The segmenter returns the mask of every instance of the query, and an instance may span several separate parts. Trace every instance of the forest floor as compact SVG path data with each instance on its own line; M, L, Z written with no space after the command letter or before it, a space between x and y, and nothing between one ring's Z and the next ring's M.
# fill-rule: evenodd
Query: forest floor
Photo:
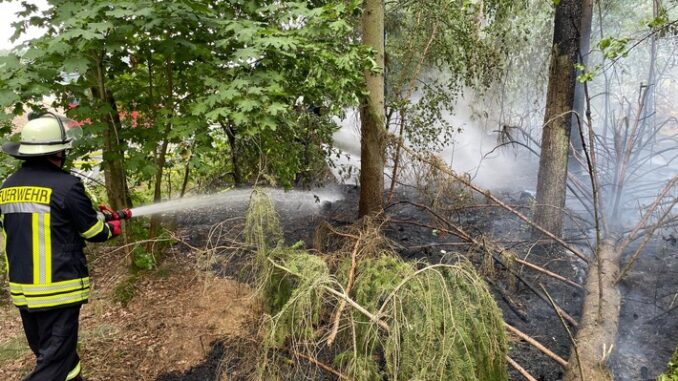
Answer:
M169 381L247 380L255 370L259 340L256 328L261 312L249 285L251 270L247 255L228 249L241 230L246 205L237 204L210 210L181 213L177 219L177 234L181 242L174 244L158 270L140 274L134 286L135 296L125 305L118 302L121 282L126 282L125 258L111 248L101 247L90 258L95 289L91 302L83 308L81 320L81 351L85 375L92 381L118 380ZM622 287L624 297L619 339L612 358L616 381L653 380L664 368L678 340L678 248L660 240L641 259ZM582 263L554 247L537 246L528 242L529 230L513 216L498 208L484 206L452 213L454 221L477 237L495 240L521 257L582 283L585 271ZM495 266L495 271L487 271L485 275L507 322L533 337L564 358L569 356L569 339L550 305L540 299L525 285ZM442 235L432 229L436 222L427 212L408 202L395 202L385 210L390 220L383 232L395 243L402 258L435 263L450 261L452 252L461 252L477 264L483 263L483 255L470 251L455 237ZM276 204L287 243L304 241L306 247L312 247L316 228L324 220L336 227L351 225L357 214L358 189L347 186L341 188L344 199L314 208L294 200L279 200ZM13 307L3 305L0 309L0 380L17 380L30 369L34 361L25 344L18 314ZM563 370L558 364L516 337L510 336L510 356L541 381L559 381ZM527 269L515 267L531 285L543 285L562 308L576 319L582 302L582 291L536 274ZM510 204L527 208L530 200L519 193L500 194ZM393 201L421 202L412 194L402 190ZM335 379L316 372L310 379ZM523 378L512 371L509 379L517 381ZM289 379L301 379L297 370Z

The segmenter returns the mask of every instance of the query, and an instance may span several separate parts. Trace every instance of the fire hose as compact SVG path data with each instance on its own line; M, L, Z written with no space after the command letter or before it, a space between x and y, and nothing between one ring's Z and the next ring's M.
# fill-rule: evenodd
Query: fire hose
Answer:
M130 220L132 217L132 211L128 208L124 208L118 211L113 210L112 208L107 205L103 203L99 205L99 209L103 215L105 222L125 220Z

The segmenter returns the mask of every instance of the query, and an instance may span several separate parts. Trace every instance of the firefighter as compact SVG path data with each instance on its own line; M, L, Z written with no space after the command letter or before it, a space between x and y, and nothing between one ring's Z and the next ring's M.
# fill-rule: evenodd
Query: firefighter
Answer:
M76 350L81 305L87 302L90 294L90 280L84 251L85 241L102 242L120 234L120 220L106 222L97 215L80 179L62 169L72 140L60 118L53 114L47 113L28 121L22 130L20 143L7 143L2 146L3 152L24 161L20 169L6 179L0 188L0 219L5 235L5 253L12 302L19 308L25 334L31 349L36 357L36 367L23 381L57 381L82 380L80 360Z

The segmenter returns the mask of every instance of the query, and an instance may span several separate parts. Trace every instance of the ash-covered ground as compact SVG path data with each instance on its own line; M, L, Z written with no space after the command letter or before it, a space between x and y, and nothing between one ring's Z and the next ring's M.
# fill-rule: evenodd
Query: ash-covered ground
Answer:
M664 369L671 354L678 343L678 251L675 243L659 240L641 256L632 273L622 284L623 299L618 342L613 352L612 361L616 381L654 380ZM550 304L534 293L543 286L561 307L575 319L579 319L584 291L518 266L512 268L519 276L509 275L500 263L494 262L494 273L488 272L486 277L507 322L533 337L562 357L569 358L570 339ZM536 245L531 241L529 228L506 210L488 205L485 200L471 200L476 207L459 209L450 215L451 221L478 238L497 242L520 257L580 283L584 280L585 268L582 262L555 246ZM423 202L414 192L399 190L385 211L390 222L385 225L384 232L395 244L402 258L437 263L453 260L453 253L461 253L480 266L484 259L478 250L473 250L454 236L442 234L431 227L440 222L415 204ZM336 227L350 225L356 220L359 190L351 185L336 188L341 195L330 202L320 197L318 205L310 204L305 200L278 194L276 204L287 243L304 241L307 247L312 247L314 234L320 223L325 221ZM247 205L234 204L207 210L197 210L181 214L177 220L180 233L189 244L199 247L206 245L213 225L225 220L223 231L229 231L232 239L237 239L238 225L242 225ZM242 348L218 343L204 364L184 374L172 374L158 380L180 381L213 379L217 369L238 369L240 357L249 355ZM559 381L563 374L562 367L525 342L512 340L510 356L540 381ZM248 258L232 256L215 270L222 276L248 281ZM524 211L529 210L529 197L519 193L504 193L501 198ZM240 369L231 379L246 379L247 374ZM510 380L523 380L522 376L511 370ZM578 245L586 252L585 240L579 236ZM225 364L218 364L221 354L228 360ZM573 230L569 236L574 237L578 234ZM223 252L227 257L233 253Z

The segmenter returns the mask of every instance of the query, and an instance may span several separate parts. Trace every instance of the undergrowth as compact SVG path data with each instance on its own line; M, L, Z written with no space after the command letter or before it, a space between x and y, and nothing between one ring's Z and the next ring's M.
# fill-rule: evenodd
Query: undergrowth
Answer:
M421 263L405 262L396 255L375 221L364 219L360 225L341 232L328 233L340 235L345 242L336 253L317 254L283 244L282 235L276 212L270 199L260 191L254 191L245 223L245 240L255 249L256 275L258 293L264 303L267 316L263 329L264 340L257 377L262 380L287 379L280 365L283 357L320 359L335 366L354 381L406 380L507 381L505 360L507 345L501 313L484 283L471 265L460 258L458 264L427 266Z
M678 381L678 346L670 361L669 360L667 371L663 374L658 377L656 381Z

